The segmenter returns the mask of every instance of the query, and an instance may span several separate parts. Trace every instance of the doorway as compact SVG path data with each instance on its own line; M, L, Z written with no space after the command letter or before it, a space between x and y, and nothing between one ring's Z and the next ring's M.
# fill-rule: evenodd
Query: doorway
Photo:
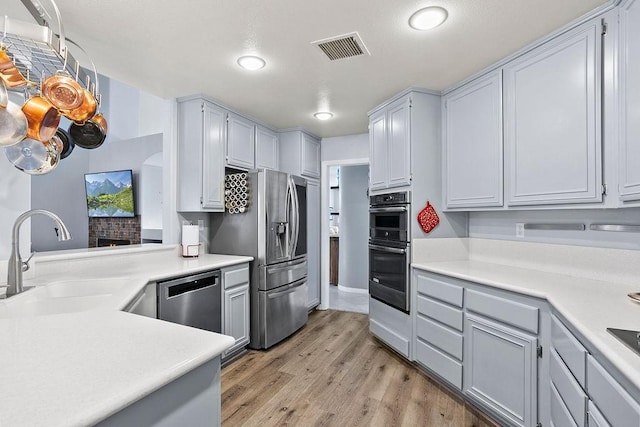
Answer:
M368 193L368 159L340 160L322 162L321 223L321 309L333 309L364 313L368 313Z

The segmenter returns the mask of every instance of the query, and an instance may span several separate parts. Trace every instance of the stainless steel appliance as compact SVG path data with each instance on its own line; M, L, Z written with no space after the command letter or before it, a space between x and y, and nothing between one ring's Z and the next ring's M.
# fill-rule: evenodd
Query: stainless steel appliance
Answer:
M307 320L307 218L306 179L276 171L261 169L247 174L249 201L246 212L235 214L215 214L211 216L209 250L214 253L254 256L254 260L251 264L250 299L251 310L250 333L250 348L266 349L286 338L303 326Z
M221 281L220 270L187 276L157 283L157 315L159 319L220 333L221 329Z
M400 310L409 313L410 283L409 267L411 258L409 221L410 205L410 192L397 192L370 196L369 282L369 293L371 297Z

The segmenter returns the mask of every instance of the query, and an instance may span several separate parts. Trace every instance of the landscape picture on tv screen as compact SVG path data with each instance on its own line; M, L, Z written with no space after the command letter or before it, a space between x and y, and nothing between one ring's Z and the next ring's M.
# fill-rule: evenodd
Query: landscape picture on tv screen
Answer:
M134 202L134 198L132 184L132 170L116 171L85 174L85 182L88 211L89 217L135 217Z

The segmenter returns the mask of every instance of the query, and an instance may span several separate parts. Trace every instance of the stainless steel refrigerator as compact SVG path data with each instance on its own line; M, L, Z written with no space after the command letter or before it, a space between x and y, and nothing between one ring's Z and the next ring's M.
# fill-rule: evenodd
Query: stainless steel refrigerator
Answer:
M248 173L247 180L249 204L245 212L235 214L223 213L211 215L209 248L212 253L253 256L250 275L250 303L251 307L250 336L250 347L256 349L266 349L286 338L307 323L307 183L303 178L272 170L260 169Z

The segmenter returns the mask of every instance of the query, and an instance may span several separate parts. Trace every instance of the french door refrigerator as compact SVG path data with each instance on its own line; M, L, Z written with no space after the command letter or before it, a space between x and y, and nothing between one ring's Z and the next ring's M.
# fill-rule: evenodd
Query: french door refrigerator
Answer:
M266 169L258 169L247 174L249 201L246 212L234 214L225 213L211 214L209 250L213 253L253 256L255 260L251 263L250 282L250 347L256 349L266 349L286 338L307 323L307 185L304 178Z

